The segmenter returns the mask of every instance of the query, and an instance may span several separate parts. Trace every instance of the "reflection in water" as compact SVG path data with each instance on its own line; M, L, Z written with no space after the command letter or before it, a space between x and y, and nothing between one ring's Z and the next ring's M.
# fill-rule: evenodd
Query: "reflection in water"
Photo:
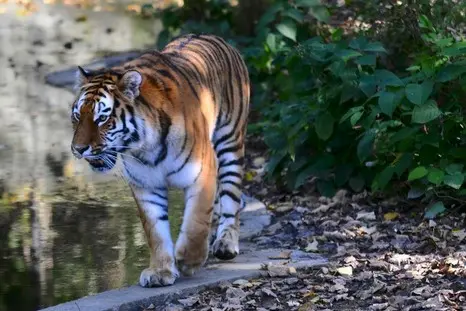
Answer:
M114 288L135 284L141 270L147 266L149 257L144 235L135 204L126 185L119 178L95 176L84 163L75 161L69 152L71 136L68 107L74 97L70 92L44 85L44 74L54 70L89 62L104 50L120 51L145 48L154 43L160 23L149 19L141 20L122 13L99 13L44 4L38 1L33 14L19 14L14 3L0 1L0 103L0 310L34 310ZM174 235L181 221L181 202L179 193L171 193L170 218Z
M37 198L35 193L30 193L31 200L0 206L0 280L1 310L36 310L38 306L47 306L52 305L110 289L135 284L142 269L147 266L149 257L143 230L132 197L123 183L102 183L94 185L94 192L101 195L94 195L87 192L78 192L77 188L69 188L61 187L57 192ZM171 192L170 198L172 209L170 215L173 235L175 239L181 220L181 205L179 193Z

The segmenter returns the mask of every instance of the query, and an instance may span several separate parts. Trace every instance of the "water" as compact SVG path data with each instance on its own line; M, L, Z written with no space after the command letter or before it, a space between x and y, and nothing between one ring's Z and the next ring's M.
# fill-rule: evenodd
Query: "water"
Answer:
M122 51L145 48L153 44L160 29L160 22L132 16L117 9L126 6L114 6L114 12L95 12L62 5L23 1L21 5L0 1L0 113L0 310L30 311L115 288L135 284L141 271L149 262L148 250L136 207L128 188L121 180L111 176L102 176L91 173L86 164L72 158L70 151L71 129L68 110L74 96L69 91L45 85L43 81L46 73L79 64L84 65L105 51ZM175 239L181 219L182 201L179 193L170 193L170 219ZM97 9L107 8L104 4ZM69 0L65 3L78 2Z

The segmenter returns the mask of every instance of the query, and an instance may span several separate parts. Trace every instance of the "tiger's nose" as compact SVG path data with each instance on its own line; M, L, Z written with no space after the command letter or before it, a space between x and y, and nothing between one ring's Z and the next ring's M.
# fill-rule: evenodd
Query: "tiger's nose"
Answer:
M88 150L90 148L89 145L82 145L78 144L76 145L72 145L72 150L75 155L77 155L82 156L84 152Z

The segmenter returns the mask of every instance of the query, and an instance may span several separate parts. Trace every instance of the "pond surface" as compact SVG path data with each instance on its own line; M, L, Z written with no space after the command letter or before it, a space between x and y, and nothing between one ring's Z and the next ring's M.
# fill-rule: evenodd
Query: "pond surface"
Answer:
M92 11L46 1L0 1L0 257L0 310L24 311L35 310L106 290L136 284L141 270L149 263L148 249L135 204L126 185L121 179L110 176L101 176L91 173L86 164L75 160L70 154L71 126L69 120L69 108L74 95L66 90L44 85L44 74L79 64L83 66L105 51L123 51L146 48L154 45L161 24L156 20L145 19L123 12L116 7L113 12L94 12L108 7L103 5ZM181 218L182 203L179 193L170 193L170 219L175 239ZM64 0L69 4L78 1Z

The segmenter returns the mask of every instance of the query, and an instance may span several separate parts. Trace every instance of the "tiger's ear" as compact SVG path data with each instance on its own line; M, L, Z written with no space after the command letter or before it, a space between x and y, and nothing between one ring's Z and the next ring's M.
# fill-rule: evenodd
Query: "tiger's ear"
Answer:
M76 92L77 91L78 91L82 85L86 83L89 79L90 75L91 74L80 66L77 66L78 69L76 73L76 80L74 88Z
M119 87L122 92L128 97L132 100L133 100L139 96L140 92L140 88L142 81L142 76L138 71L134 70L130 70L125 73L122 77L119 83Z

